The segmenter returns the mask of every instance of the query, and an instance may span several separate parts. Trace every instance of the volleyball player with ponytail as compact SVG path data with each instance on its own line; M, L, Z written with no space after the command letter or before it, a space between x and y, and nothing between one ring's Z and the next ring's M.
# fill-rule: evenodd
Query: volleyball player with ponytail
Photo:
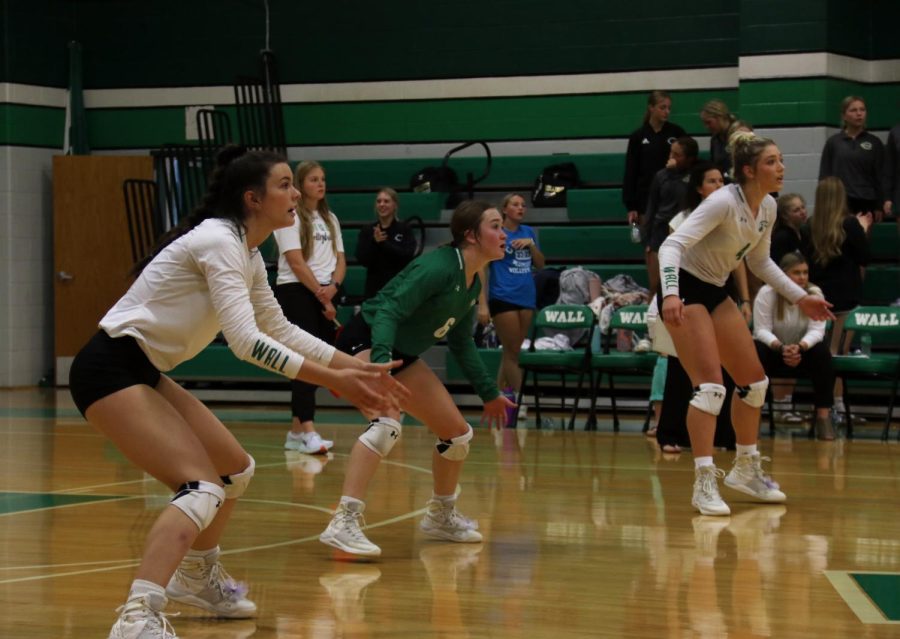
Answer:
M152 256L138 266L136 282L99 322L100 329L76 357L70 371L70 391L81 414L138 466L176 492L148 533L144 552L129 594L109 637L117 639L170 639L176 637L163 612L169 598L202 608L221 617L254 617L257 607L246 596L247 588L231 579L220 563L218 542L239 496L244 492L254 473L255 462L211 411L163 373L196 355L222 330L235 356L267 370L331 387L367 412L383 410L408 393L386 373L399 361L375 366L350 357L287 322L268 285L264 264L257 248L275 229L292 225L298 196L287 160L275 154L227 147L220 155L206 195L196 210L162 239Z
M695 391L686 417L695 465L692 505L705 515L728 515L731 511L718 492L717 478L726 475L713 464L713 441L716 418L723 406L725 394L721 370L723 366L737 384L730 408L737 444L737 456L731 471L725 478L725 485L763 502L784 502L786 497L777 484L763 472L757 447L760 412L769 385L745 320L724 286L728 276L743 258L756 275L814 320L831 318L830 305L823 297L809 294L785 275L769 257L771 232L776 216L776 203L768 193L782 190L784 171L783 159L774 141L748 133L740 133L732 138L735 183L714 192L666 239L659 251L661 290L659 295L661 315Z

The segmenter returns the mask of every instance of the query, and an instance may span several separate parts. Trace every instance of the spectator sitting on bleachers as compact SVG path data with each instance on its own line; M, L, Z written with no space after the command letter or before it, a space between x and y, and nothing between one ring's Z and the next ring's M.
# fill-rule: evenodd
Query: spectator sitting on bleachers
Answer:
M537 236L531 227L522 223L526 210L525 198L517 194L508 194L502 200L500 211L503 216L503 229L506 235L506 251L503 259L491 262L482 273L482 289L479 297L478 320L485 326L492 320L503 349L498 376L498 387L514 403L522 381L522 374L518 363L521 346L530 326L536 306L536 290L532 269L543 269L545 260L537 241ZM512 407L510 417L518 410ZM519 411L520 418L524 418L524 411Z
M759 358L768 376L772 378L805 376L812 380L815 411L815 432L819 439L834 440L834 430L829 412L833 403L834 376L831 354L824 338L826 322L811 320L796 306L777 293L770 285L764 285L759 292L754 303L754 337ZM822 295L819 288L809 283L809 267L803 254L797 251L786 254L780 261L781 268L794 282L811 294ZM780 403L782 409L791 407L791 396L782 394L780 398L775 394L776 409ZM777 387L772 388L774 395Z
M383 187L377 193L374 206L377 219L373 224L360 230L356 252L356 260L367 269L364 292L365 300L373 297L398 273L413 259L417 248L416 241L408 224L398 218L399 201L397 193L393 188Z
M862 287L862 268L868 264L870 254L869 243L866 233L873 221L872 213L860 213L853 215L848 209L846 189L838 177L827 177L817 185L814 213L803 233L802 250L809 264L810 280L816 283L833 306L832 312L835 316L830 345L831 355L837 355L844 323L849 311L860 303ZM836 422L840 422L844 413L842 381L837 378L834 389ZM841 354L847 354L853 334L848 332Z
M801 195L794 193L789 193L780 196L777 200L777 216L772 233L770 252L773 261L780 263L782 258L789 253L800 250L801 246L801 229L807 220L807 213L805 200Z
M829 138L823 148L820 165L819 179L834 176L841 180L846 191L849 210L854 213L872 212L876 220L880 220L885 202L889 197L885 184L884 165L884 145L878 137L866 130L867 109L865 101L860 97L851 95L844 98L841 103L842 130Z
M731 157L727 147L730 128L736 120L735 116L724 102L718 99L708 100L699 113L704 126L710 134L710 160L715 167L719 169L723 176L729 173L731 166Z
M672 103L670 95L664 91L656 90L649 94L642 126L630 134L626 154L626 163L622 189L623 201L627 211L627 220L629 224L643 225L651 183L657 172L664 168L669 157L671 144L678 138L685 135L685 131L679 126L668 121ZM651 269L648 262L648 273L651 290L655 290L658 279L658 269ZM648 238L643 237L645 247Z

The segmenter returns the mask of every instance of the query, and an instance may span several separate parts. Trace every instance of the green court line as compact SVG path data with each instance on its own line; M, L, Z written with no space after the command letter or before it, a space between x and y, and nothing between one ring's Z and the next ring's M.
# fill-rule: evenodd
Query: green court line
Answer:
M894 625L900 623L900 573L895 573L868 571L825 571L825 575L839 594L857 617L864 624Z
M32 493L10 492L0 492L0 514L7 514L16 512L45 509L98 501L122 499L118 496L70 495L65 495L53 493Z

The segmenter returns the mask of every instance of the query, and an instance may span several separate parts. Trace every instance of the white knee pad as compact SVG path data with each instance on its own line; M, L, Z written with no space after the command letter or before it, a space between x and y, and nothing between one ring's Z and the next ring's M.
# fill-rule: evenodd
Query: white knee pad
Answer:
M445 440L439 438L435 444L437 452L444 458L454 461L461 461L465 459L469 452L469 443L474 435L472 427L467 423L467 432L462 435Z
M755 382L743 387L739 386L736 389L741 400L750 406L756 408L762 407L765 401L769 380L767 376L761 381Z
M393 419L385 417L378 417L372 421L366 430L358 438L365 446L383 458L387 456L401 436L401 424Z
M255 461L253 457L248 454L249 462L248 466L242 472L234 474L222 476L221 478L225 484L224 489L226 499L236 499L243 495L253 476L255 471Z
M690 405L701 411L715 416L719 415L725 399L726 390L723 385L714 383L702 383L694 390Z
M186 514L198 527L201 532L209 526L215 517L221 504L225 499L225 492L223 488L215 484L204 481L192 481L181 485L170 503Z

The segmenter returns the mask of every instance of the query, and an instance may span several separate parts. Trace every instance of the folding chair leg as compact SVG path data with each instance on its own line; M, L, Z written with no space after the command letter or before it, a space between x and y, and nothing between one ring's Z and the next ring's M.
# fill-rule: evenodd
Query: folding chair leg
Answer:
M574 424L579 400L584 378L585 371L582 370L579 375L577 387L575 393L569 424L569 430L574 430Z
M542 423L540 403L540 391L538 381L538 372L533 370L532 372L533 378L533 384L535 401L536 429L542 429Z
M614 377L612 373L608 373L609 381L609 385L611 397L611 404L613 416L613 422L614 432L619 432L619 420L617 410L617 406L614 385Z
M770 437L775 437L775 426L774 411L773 394L770 386L767 390L767 402L768 410L769 432Z
M845 411L846 437L848 439L853 439L853 425L851 415L851 410L849 398L849 391L846 379L843 377L843 395Z
M898 389L898 380L895 379L891 392L890 398L888 403L883 432L881 437L882 441L887 441L889 438L889 431L893 413L893 409ZM900 432L898 432L898 441L900 441Z
M647 433L649 430L649 426L653 412L653 402L648 400L648 408L645 416L645 420L642 429L642 433Z
M585 431L592 430L597 430L596 403L598 393L600 378L602 377L602 373L598 373L596 384L594 380L593 371L589 371L590 402L589 413L585 425Z

